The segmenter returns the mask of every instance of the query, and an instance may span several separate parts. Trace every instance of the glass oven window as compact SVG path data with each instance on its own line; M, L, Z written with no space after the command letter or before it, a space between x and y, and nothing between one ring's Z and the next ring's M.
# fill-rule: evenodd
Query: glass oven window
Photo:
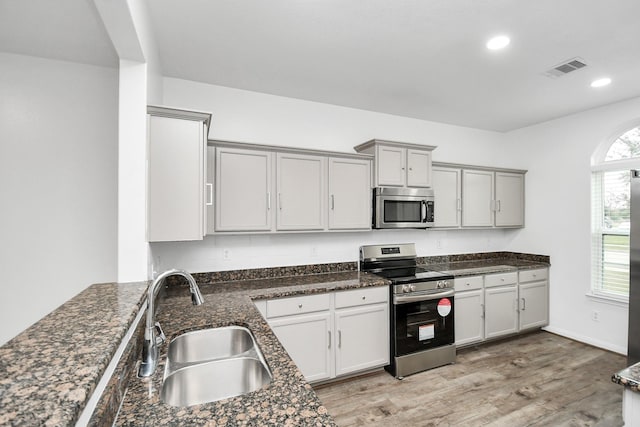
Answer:
M422 203L419 201L404 201L384 200L384 223L391 223L414 222L421 222L422 218Z

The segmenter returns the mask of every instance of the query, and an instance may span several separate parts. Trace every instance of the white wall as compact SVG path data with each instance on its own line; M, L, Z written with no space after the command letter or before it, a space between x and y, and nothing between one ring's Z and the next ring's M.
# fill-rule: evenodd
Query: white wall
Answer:
M0 345L91 284L116 280L117 166L117 94L118 70L10 54L0 53L0 251L0 263L2 295L0 299Z
M146 104L162 104L162 71L155 38L145 2L136 0L117 2L106 0L95 0L99 13L119 58L118 157L118 281L123 282L149 279L150 269L150 252L146 237Z
M552 262L550 296L550 330L586 342L626 354L628 310L626 306L602 302L585 296L590 289L591 271L590 226L590 173L591 155L602 142L623 131L625 126L640 119L640 97L630 100L595 109L511 132L507 136L512 151L510 155L519 158L523 168L529 169L527 176L526 213L527 227L515 236L508 248L515 251L523 251L550 254ZM592 321L593 310L599 312L599 321Z
M208 111L214 114L209 138L346 152L353 152L353 146L373 138L387 139L438 146L434 153L434 160L518 168L523 164L516 160L504 157L506 141L502 134L305 101L169 78L164 78L164 100L166 105ZM210 236L199 242L169 243L155 243L151 245L155 271L177 267L196 272L288 265L293 265L357 260L359 245L392 242L415 242L420 256L442 254L502 250L520 230L457 230L447 231L385 230L356 233L315 233L241 236ZM225 249L230 256L226 260L223 254Z

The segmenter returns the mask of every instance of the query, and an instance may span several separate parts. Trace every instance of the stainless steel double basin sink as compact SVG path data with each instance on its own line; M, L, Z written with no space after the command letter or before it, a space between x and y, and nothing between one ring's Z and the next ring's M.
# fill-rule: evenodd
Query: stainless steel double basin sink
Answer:
M220 400L252 392L270 384L272 375L252 334L248 329L238 326L225 327L206 329L189 332L179 335L169 343L163 382L160 398L165 403L172 406L187 406Z

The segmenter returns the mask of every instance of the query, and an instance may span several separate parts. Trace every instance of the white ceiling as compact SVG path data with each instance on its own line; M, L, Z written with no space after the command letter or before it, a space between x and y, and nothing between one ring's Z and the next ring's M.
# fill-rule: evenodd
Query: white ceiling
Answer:
M640 0L517 0L155 0L146 2L158 42L164 75L171 77L483 129L506 131L640 95ZM117 65L117 58L91 0L1 0L0 5L0 50L112 66ZM575 56L583 58L589 66L553 80L542 73ZM489 37L502 33L510 35L512 42L506 50L491 52L483 46ZM613 79L611 86L595 89L588 86L591 80L606 75Z

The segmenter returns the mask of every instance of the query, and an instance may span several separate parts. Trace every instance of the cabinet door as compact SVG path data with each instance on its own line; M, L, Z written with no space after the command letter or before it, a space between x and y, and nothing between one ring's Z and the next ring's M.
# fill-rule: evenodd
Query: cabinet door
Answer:
M457 292L455 296L455 342L458 346L482 341L484 338L484 292L481 288L473 291Z
M493 195L494 187L494 173L490 171L470 170L463 170L462 185L462 225L475 227L482 226L493 226L494 215L493 204L494 199Z
M370 162L366 160L329 158L329 214L328 219L329 229L370 229L372 220L371 205L372 200Z
M203 123L199 121L157 116L148 116L148 173L147 236L149 242L172 241L201 240L204 234L204 171L205 155Z
M432 160L430 151L407 149L407 187L431 187L432 183Z
M501 287L485 288L485 338L491 338L518 332L517 292L518 293L517 285L510 285Z
M511 173L495 172L495 196L496 202L495 225L501 227L520 227L524 226L524 174Z
M376 148L376 186L404 186L406 182L406 149L397 147L378 145Z
M206 220L206 235L214 234L215 230L215 210L214 195L215 171L216 156L215 155L216 151L214 146L206 146L206 156L207 160L206 165L206 181L205 188Z
M290 316L268 320L269 324L287 352L302 372L308 382L327 379L333 377L333 343L331 318L330 311L303 315Z
M433 167L432 176L432 180L435 200L434 203L434 227L460 227L461 199L461 170L457 169L440 167Z
M326 157L278 153L277 158L277 230L321 230L325 228L325 208Z
M520 330L544 326L548 324L548 281L541 281L539 282L533 282L519 285L520 321Z
M384 303L345 309L336 310L335 315L336 341L336 375L341 375L373 367L389 364L389 305Z
M269 152L227 148L216 148L216 157L215 207L216 215L216 231L267 231L272 229L271 213L272 197L272 154Z

